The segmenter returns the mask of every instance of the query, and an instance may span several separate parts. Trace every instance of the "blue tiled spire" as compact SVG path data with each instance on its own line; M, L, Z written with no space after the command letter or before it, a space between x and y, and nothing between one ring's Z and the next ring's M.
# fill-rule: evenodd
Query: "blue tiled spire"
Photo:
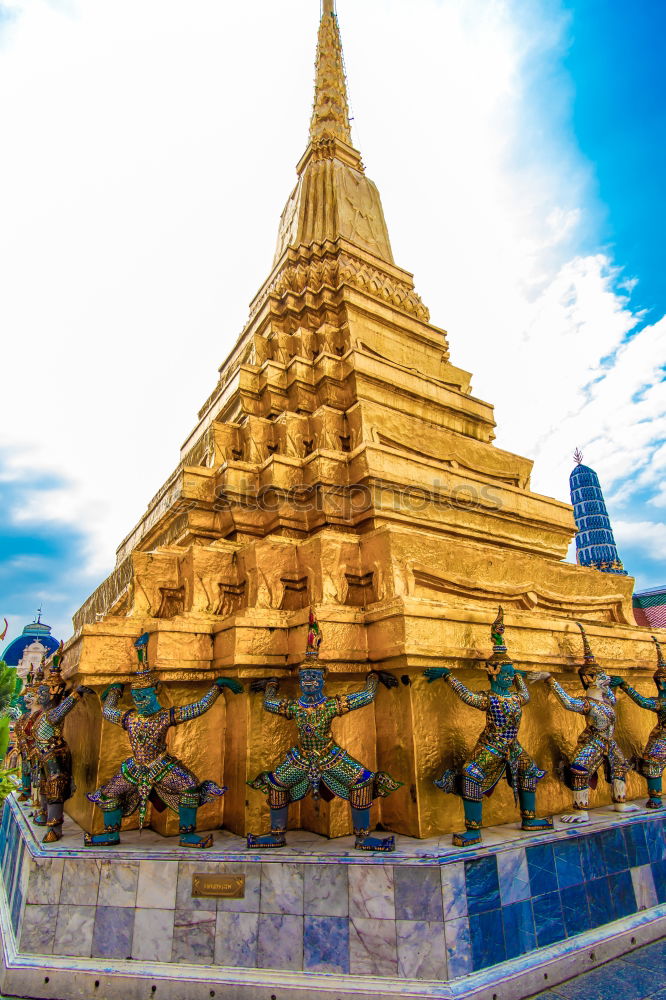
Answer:
M594 470L582 464L583 457L578 449L574 456L577 464L570 476L571 501L574 508L574 516L578 530L576 538L577 561L579 565L595 568L604 572L627 575L619 558L613 533L598 476Z

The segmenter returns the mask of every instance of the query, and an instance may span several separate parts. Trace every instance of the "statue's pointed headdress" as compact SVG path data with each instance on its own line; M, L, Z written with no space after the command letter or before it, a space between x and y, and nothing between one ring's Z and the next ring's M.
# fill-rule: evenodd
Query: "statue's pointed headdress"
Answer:
M150 667L148 659L148 651L149 633L146 632L134 642L139 665L131 685L132 690L141 690L156 687L158 682L156 674Z
M493 652L490 658L486 662L486 668L489 674L496 677L502 666L507 664L512 665L512 660L509 655L504 636L505 628L503 607L499 606L497 616L490 629L493 646Z
M319 649L323 638L319 624L315 615L314 610L310 609L309 616L307 639L305 655L308 660L316 660L319 655Z
M326 668L318 663L319 649L323 640L323 636L320 627L313 609L309 611L308 628L304 661L301 664L299 669L311 669L315 667L326 672Z
M39 666L36 670L30 669L26 678L26 689L32 693L36 693L45 680L45 672L46 652L42 657Z
M657 669L654 675L654 680L656 681L666 679L666 664L660 642L656 638L655 636L651 636L655 644L657 652Z
M62 665L63 649L64 645L62 641L53 655L49 667L49 672L47 682L53 699L64 692L66 685L61 673Z
M581 678L585 675L596 675L600 672L600 668L593 653L585 630L581 623L577 622L576 623L582 635L584 656L584 664L577 670Z

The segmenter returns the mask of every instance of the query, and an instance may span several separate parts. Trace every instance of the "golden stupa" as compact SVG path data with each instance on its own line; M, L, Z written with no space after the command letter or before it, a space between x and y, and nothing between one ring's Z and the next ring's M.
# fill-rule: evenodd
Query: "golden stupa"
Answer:
M338 721L337 739L357 757L405 782L399 791L375 806L374 820L399 833L425 838L461 826L461 802L432 785L444 766L460 762L484 724L482 716L461 704L444 684L427 685L421 673L426 666L449 665L474 687L488 686L478 661L489 653L489 627L500 603L505 607L508 644L520 668L552 670L571 691L578 691L582 649L576 621L583 621L598 660L613 674L631 669L639 688L651 692L654 652L649 632L633 623L631 579L563 562L575 530L571 506L530 491L531 461L494 447L493 407L472 395L470 374L451 364L446 332L431 324L428 310L414 290L412 275L395 264L379 195L352 143L340 36L333 0L324 0L317 47L315 99L307 148L297 167L298 180L282 214L273 269L251 304L249 321L227 359L171 474L117 552L117 567L74 616L75 634L66 647L65 673L100 692L110 681L129 680L136 663L132 640L150 631L150 659L160 672L164 704L180 704L201 694L216 675L281 676L286 690L296 684L291 670L303 657L308 609L314 605L325 638L321 650L332 692L361 686L367 670L380 666L402 679L398 689L380 692L375 706ZM199 810L201 828L223 825L238 834L265 827L265 797L247 788L246 781L277 761L294 737L289 722L268 716L246 682L246 694L221 698L207 716L174 732L174 751L200 775L230 786L224 798ZM123 732L102 721L99 701L89 697L68 719L66 731L74 756L77 791L67 811L87 830L98 829L102 820L84 796L111 775L130 749ZM540 786L539 813L566 807L571 797L554 772L562 750L570 749L584 722L558 708L542 684L533 688L520 739L549 775ZM291 824L332 836L350 832L347 804L306 802L291 808ZM619 706L618 738L627 753L640 750L653 719L625 699ZM486 825L516 820L511 791L502 783L485 809ZM178 817L166 812L151 817L155 830L175 834ZM608 786L601 779L591 805L610 801ZM631 775L628 796L644 795L644 780Z

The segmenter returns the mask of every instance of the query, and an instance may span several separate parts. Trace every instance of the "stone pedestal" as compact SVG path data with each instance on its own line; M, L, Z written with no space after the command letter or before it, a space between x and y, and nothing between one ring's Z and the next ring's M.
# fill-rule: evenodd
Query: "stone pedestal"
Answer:
M82 831L68 818L62 842L44 847L23 808L12 797L5 803L0 836L3 889L0 899L4 945L3 995L131 1000L148 996L177 1000L291 998L487 998L490 983L498 1000L518 1000L661 936L666 926L666 817L645 811L623 817L604 808L593 811L590 825L572 830L556 822L554 833L537 836L522 832L514 825L486 829L482 848L466 852L451 847L450 836L420 842L399 835L395 855L371 855L354 852L351 837L330 840L305 832L291 832L288 847L275 853L249 853L240 837L218 832L213 850L199 853L178 848L174 839L128 830L120 846L111 850L82 848ZM193 898L195 874L244 876L243 898Z

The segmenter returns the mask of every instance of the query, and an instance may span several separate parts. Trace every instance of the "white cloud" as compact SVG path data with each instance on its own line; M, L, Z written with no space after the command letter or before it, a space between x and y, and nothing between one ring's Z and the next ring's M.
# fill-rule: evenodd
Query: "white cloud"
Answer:
M637 549L650 560L663 561L666 550L666 524L648 521L625 521L617 519L614 523L614 533L618 544Z
M0 446L11 448L6 476L57 475L66 484L27 494L15 518L86 526L88 571L102 575L112 565L114 551L177 462L179 448L217 377L216 371L245 322L248 303L268 272L282 208L307 134L318 5L311 0L233 4L202 0L187 12L174 0L93 0L62 5L30 0L10 27L0 54L0 125L5 147L0 205L0 328L6 332ZM566 499L572 449L579 444L621 496L623 477L636 469L649 478L649 462L665 435L664 389L656 384L656 359L665 357L663 320L623 342L637 322L625 299L634 277L620 274L606 254L587 254L599 212L592 173L569 132L570 85L557 67L569 23L554 4L459 0L339 1L357 139L372 178L381 189L396 261L411 270L436 323L449 329L453 362L474 372L474 393L497 404L498 445L535 457L534 488ZM547 97L534 83L534 65L552 63Z

